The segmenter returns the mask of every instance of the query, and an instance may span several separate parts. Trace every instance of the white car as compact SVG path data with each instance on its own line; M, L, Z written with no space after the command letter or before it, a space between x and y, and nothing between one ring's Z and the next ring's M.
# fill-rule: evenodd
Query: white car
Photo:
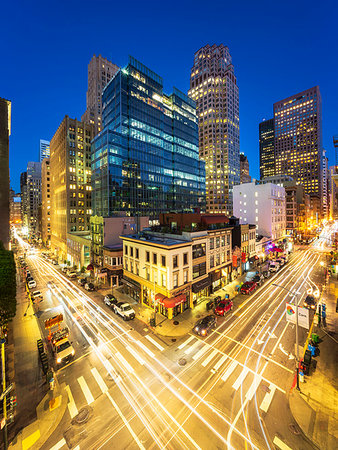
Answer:
M135 312L132 308L128 303L120 302L115 305L114 306L114 313L120 315L123 319L124 320L131 320L135 318Z
M42 295L41 291L37 290L38 291L33 291L32 296L34 300L37 299L43 299L43 295Z
M272 272L276 272L278 271L280 267L279 263L275 261L271 261L269 265L269 271Z
M36 283L35 280L30 280L28 283L28 288L30 289L36 287Z
M75 272L68 272L67 275L69 278L76 278L77 277L77 273Z

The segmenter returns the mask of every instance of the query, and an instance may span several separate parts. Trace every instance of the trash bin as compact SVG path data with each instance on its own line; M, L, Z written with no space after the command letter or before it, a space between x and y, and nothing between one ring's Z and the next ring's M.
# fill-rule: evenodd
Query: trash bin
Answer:
M316 333L312 333L312 337L311 338L314 344L317 345L319 344L319 337Z

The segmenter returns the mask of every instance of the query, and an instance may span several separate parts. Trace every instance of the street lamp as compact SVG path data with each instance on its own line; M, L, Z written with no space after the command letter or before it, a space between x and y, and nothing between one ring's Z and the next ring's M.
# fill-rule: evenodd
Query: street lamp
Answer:
M300 390L299 383L299 341L298 320L298 302L294 301L295 306L296 310L296 364L297 384L297 390ZM287 291L291 294L293 299L295 299L296 295L300 295L301 293L296 291L292 291L286 288L285 287L275 283L272 283L272 285L279 287Z

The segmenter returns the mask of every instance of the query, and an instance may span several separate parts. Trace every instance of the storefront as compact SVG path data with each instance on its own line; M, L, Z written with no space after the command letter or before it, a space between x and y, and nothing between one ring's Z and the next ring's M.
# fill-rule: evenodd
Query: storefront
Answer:
M169 298L161 294L156 294L157 309L161 314L169 319L175 317L189 308L189 293L183 293L175 297Z
M125 276L122 278L122 282L124 286L124 292L138 302L140 302L141 292L141 286L138 282L131 279Z
M211 287L211 278L209 275L208 277L193 284L192 285L192 292L193 306L197 305L203 301L210 295Z

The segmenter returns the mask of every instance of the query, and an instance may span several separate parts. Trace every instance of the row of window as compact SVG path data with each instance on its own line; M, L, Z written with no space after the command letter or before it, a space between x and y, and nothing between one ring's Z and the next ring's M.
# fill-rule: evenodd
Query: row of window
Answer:
M152 262L153 265L157 265L159 262L162 267L166 267L167 265L166 256L164 255L159 255L159 257L157 253L152 252L152 254L151 255L150 251L146 251L145 255L146 257L146 262L148 263ZM139 249L131 246L125 245L124 250L124 255L127 256L135 257L135 259L139 259ZM176 268L178 267L180 262L179 259L179 255L173 255L173 267ZM184 253L183 256L183 265L187 265L188 263L188 253Z

